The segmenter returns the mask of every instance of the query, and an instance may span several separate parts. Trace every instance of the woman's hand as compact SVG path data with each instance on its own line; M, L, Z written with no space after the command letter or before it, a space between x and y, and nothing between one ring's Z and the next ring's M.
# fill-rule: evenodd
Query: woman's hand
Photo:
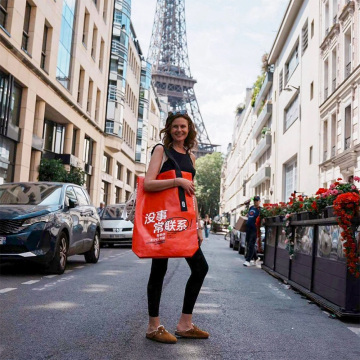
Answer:
M198 231L198 235L199 245L201 245L203 241L203 233L201 229L196 230Z
M176 186L180 186L184 189L187 194L192 195L195 193L195 187L194 182L183 178L176 178Z

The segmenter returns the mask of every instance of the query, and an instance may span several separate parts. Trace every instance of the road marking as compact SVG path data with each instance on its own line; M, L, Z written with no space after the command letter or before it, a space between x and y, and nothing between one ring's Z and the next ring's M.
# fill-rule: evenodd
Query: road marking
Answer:
M72 272L74 270L65 270L64 273L66 274Z
M353 332L358 336L360 337L360 327L348 327L349 330Z
M221 311L218 309L201 309L195 308L194 311L195 313L202 314L219 314Z
M279 298L285 300L291 300L291 297L287 296L286 294L276 287L271 284L269 284L267 285L274 295Z
M220 305L219 304L209 303L196 303L195 306L196 307L214 308L220 308Z
M41 291L52 287L62 282L70 280L74 278L73 274L72 276L64 277L62 277L58 280L54 282L47 284L40 288L34 288L31 290L40 291Z
M0 292L1 293L5 293L18 289L16 288L3 288L5 289L1 289Z
M48 275L43 277L50 279L55 277L59 275Z
M36 283L40 281L41 280L29 280L31 281L24 282L21 284L27 285L31 285Z
M83 266L78 266L74 268L76 269L81 269L85 267L84 264Z

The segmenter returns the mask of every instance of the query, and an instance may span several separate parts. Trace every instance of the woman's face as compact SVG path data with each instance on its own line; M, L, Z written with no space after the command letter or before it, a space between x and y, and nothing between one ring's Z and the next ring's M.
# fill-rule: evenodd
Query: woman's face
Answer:
M171 125L170 134L173 140L178 142L182 141L183 142L187 138L189 131L189 127L188 120L182 117L179 117L174 120Z

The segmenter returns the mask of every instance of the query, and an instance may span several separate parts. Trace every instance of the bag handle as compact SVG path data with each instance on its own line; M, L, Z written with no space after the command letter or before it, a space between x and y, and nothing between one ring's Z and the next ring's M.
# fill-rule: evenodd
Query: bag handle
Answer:
M177 178L182 178L182 173L180 168L177 162L169 151L165 146L163 146L164 150L165 153L169 160L174 164L175 168L175 173ZM187 206L185 193L184 189L180 186L178 186L178 189L180 204L181 211L187 211Z

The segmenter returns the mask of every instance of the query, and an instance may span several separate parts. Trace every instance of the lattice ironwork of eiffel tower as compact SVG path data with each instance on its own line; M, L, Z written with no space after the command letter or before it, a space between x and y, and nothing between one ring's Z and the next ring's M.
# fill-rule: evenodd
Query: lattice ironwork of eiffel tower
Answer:
M167 103L171 110L187 109L195 124L198 136L197 140L199 143L197 154L199 156L217 151L217 146L211 143L202 118L194 90L194 86L197 81L191 76L188 54L187 45L185 14L185 0L157 0L156 10L149 50L147 61L152 64L152 79L159 95L167 97Z

